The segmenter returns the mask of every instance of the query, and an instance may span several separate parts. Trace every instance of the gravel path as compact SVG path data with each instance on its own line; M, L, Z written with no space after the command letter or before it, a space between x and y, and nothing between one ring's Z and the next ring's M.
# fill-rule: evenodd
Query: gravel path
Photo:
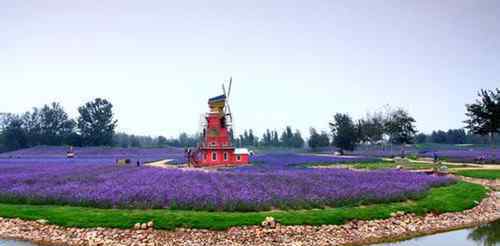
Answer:
M410 214L397 213L390 219L370 221L355 221L339 226L332 225L316 226L282 226L278 225L274 228L264 228L257 226L232 228L226 231L216 231L179 229L175 231L142 230L96 229L86 229L66 228L45 224L45 221L24 221L17 219L6 219L0 218L0 238L28 240L45 245L182 245L349 245L355 245L382 242L388 239L400 239L420 235L441 232L456 229L470 227L500 219L500 205L497 201L496 193L492 192L490 196L473 209L464 212L436 215L430 214L423 217Z

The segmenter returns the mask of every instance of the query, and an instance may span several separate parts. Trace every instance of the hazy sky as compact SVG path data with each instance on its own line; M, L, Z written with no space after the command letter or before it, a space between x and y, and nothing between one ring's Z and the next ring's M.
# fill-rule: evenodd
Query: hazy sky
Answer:
M363 1L289 1L144 1L66 1L15 1L0 2L0 112L22 112L52 101L60 101L71 116L76 116L78 106L95 97L106 97L114 104L120 130L130 133L173 136L182 131L193 132L198 131L200 114L207 110L207 98L221 94L221 83L232 75L234 80L231 102L237 130L253 128L260 134L265 128L280 129L289 124L305 132L311 126L327 130L327 123L335 112L348 112L354 117L360 117L387 104L405 107L416 118L419 131L463 127L464 104L473 101L478 89L500 87L500 1L465 0Z

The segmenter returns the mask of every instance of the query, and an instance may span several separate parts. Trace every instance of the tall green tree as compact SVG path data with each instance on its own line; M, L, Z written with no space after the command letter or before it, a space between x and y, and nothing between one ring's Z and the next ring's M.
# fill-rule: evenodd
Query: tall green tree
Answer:
M285 130L282 133L280 139L280 141L283 147L293 147L293 132L291 126L286 126Z
M466 125L466 128L470 130L472 133L477 134L484 136L488 135L490 138L490 143L496 148L495 140L496 134L500 133L500 89L496 88L498 89L492 90L481 90L478 94L478 98L474 103L466 105L466 116L469 118L465 121Z
M39 110L40 126L40 134L44 144L53 145L62 145L69 135L73 133L76 123L68 117L68 114L64 110L62 106L58 103L55 102L49 105L45 105ZM32 114L32 118L36 112L35 110Z
M159 136L156 141L156 146L159 147L163 147L167 146L168 142L168 140L163 136Z
M464 129L450 129L447 131L446 142L449 144L464 144L466 141L466 133Z
M186 133L181 133L178 138L178 143L175 143L176 141L174 140L174 144L170 144L173 146L188 148L189 147L196 147L200 139L200 135L198 134L189 135Z
M323 147L328 147L330 144L330 140L327 133L325 132L318 133L316 129L314 128L310 128L310 136L308 140L308 145L312 150L316 150Z
M441 130L437 130L439 131L433 131L431 134L430 139L432 143L439 143L443 144L447 142L447 133Z
M3 152L7 151L5 135L5 131L7 120L7 118L8 114L4 113L0 113L0 153Z
M42 135L42 124L41 113L39 108L34 107L32 111L29 111L23 114L22 116L24 123L24 128L25 128L28 145L29 146L34 146L44 144L46 144L45 141L44 137Z
M273 130L272 133L272 145L275 146L280 146L280 141L278 136L278 132L275 130Z
M301 134L299 130L298 129L294 132L292 140L292 147L297 148L303 148L305 143L304 139L303 139Z
M248 135L248 145L253 146L257 146L259 141L258 142L258 137L254 135L253 131L254 130L250 129Z
M134 135L130 135L130 146L135 148L140 147L142 146L140 141L139 137L138 137Z
M357 141L358 141L357 130L353 121L351 117L347 114L336 113L334 117L333 121L329 123L331 130L333 138L333 145L340 149L342 151L347 150L351 151L355 149Z
M272 135L270 129L266 129L266 131L263 135L261 139L261 145L267 147L272 145Z
M28 147L28 140L27 133L25 128L23 119L21 116L12 114L4 114L1 119L2 131L2 138L4 145L5 150L10 151Z
M89 102L78 108L80 115L78 118L77 123L78 129L85 145L99 146L104 145L112 145L113 141L113 137L117 123L117 120L114 119L113 110L112 112L113 105L106 99L97 98L94 100Z
M396 144L408 144L413 143L414 138L417 131L414 123L416 122L414 118L410 116L408 112L401 108L389 112L385 121L384 125L385 131L388 135L391 143Z
M383 140L384 128L384 119L381 113L377 113L373 114L368 114L365 118L358 121L357 126L359 138L360 141L367 142L371 144L374 144Z
M427 140L427 135L423 133L420 133L416 135L415 138L416 143L419 144L425 143Z

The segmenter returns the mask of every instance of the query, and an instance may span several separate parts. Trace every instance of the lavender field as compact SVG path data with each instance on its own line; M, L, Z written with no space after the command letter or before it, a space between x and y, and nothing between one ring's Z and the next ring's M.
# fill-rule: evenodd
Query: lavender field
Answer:
M85 147L83 148L75 147L74 150L76 157L72 159L67 159L66 154L69 149L68 147L41 146L10 152L0 154L0 165L5 164L115 164L118 159L130 159L134 164L137 160L143 163L161 160L169 160L173 163L185 163L184 150L179 148L122 148L100 147Z
M500 164L500 148L495 149L491 147L477 146L467 146L445 145L439 145L433 146L408 146L404 148L405 155L410 156L429 158L432 158L434 153L442 160L453 162L470 163L483 163ZM402 148L398 146L394 147L386 146L387 147L377 146L372 146L368 147L362 147L348 154L356 156L387 157L391 157L400 156L402 152Z
M144 159L178 155L178 153L156 155L156 150L122 149L75 149L81 158L69 160L53 155L54 150L30 149L2 155L0 159L0 202L14 203L53 204L97 207L102 208L157 208L217 211L259 211L275 209L304 209L366 204L421 198L432 187L448 185L454 182L452 179L391 170L368 172L360 172L343 169L309 169L296 165L311 163L338 163L370 160L365 158L346 158L322 156L310 156L294 154L268 154L254 157L255 165L248 167L225 170L200 171L146 167L106 165L114 158L133 155ZM103 152L113 153L111 157ZM59 161L46 161L53 158ZM33 160L28 163L23 160Z
M434 151L437 155L438 157L447 161L453 162L474 163L483 163L500 164L500 149L496 149L496 150L489 148L475 149L471 148L469 149L447 149ZM433 151L427 151L424 153L420 153L419 156L426 157L432 157Z
M353 163L370 162L374 162L380 159L375 157L353 156L343 156L321 155L290 153L267 153L265 154L261 154L251 157L251 160L253 165L249 166L230 169L229 171L248 172L266 172L276 170L283 170L303 168L308 164L337 164L339 165Z

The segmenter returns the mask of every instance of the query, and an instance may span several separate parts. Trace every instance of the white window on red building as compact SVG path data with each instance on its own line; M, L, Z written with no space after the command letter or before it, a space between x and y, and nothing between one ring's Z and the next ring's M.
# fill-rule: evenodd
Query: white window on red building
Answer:
M217 160L217 153L216 152L212 152L212 159L213 161Z
M237 161L240 161L241 159L241 155L237 155Z
M225 151L223 155L224 161L227 161L228 159L228 153L226 152Z

